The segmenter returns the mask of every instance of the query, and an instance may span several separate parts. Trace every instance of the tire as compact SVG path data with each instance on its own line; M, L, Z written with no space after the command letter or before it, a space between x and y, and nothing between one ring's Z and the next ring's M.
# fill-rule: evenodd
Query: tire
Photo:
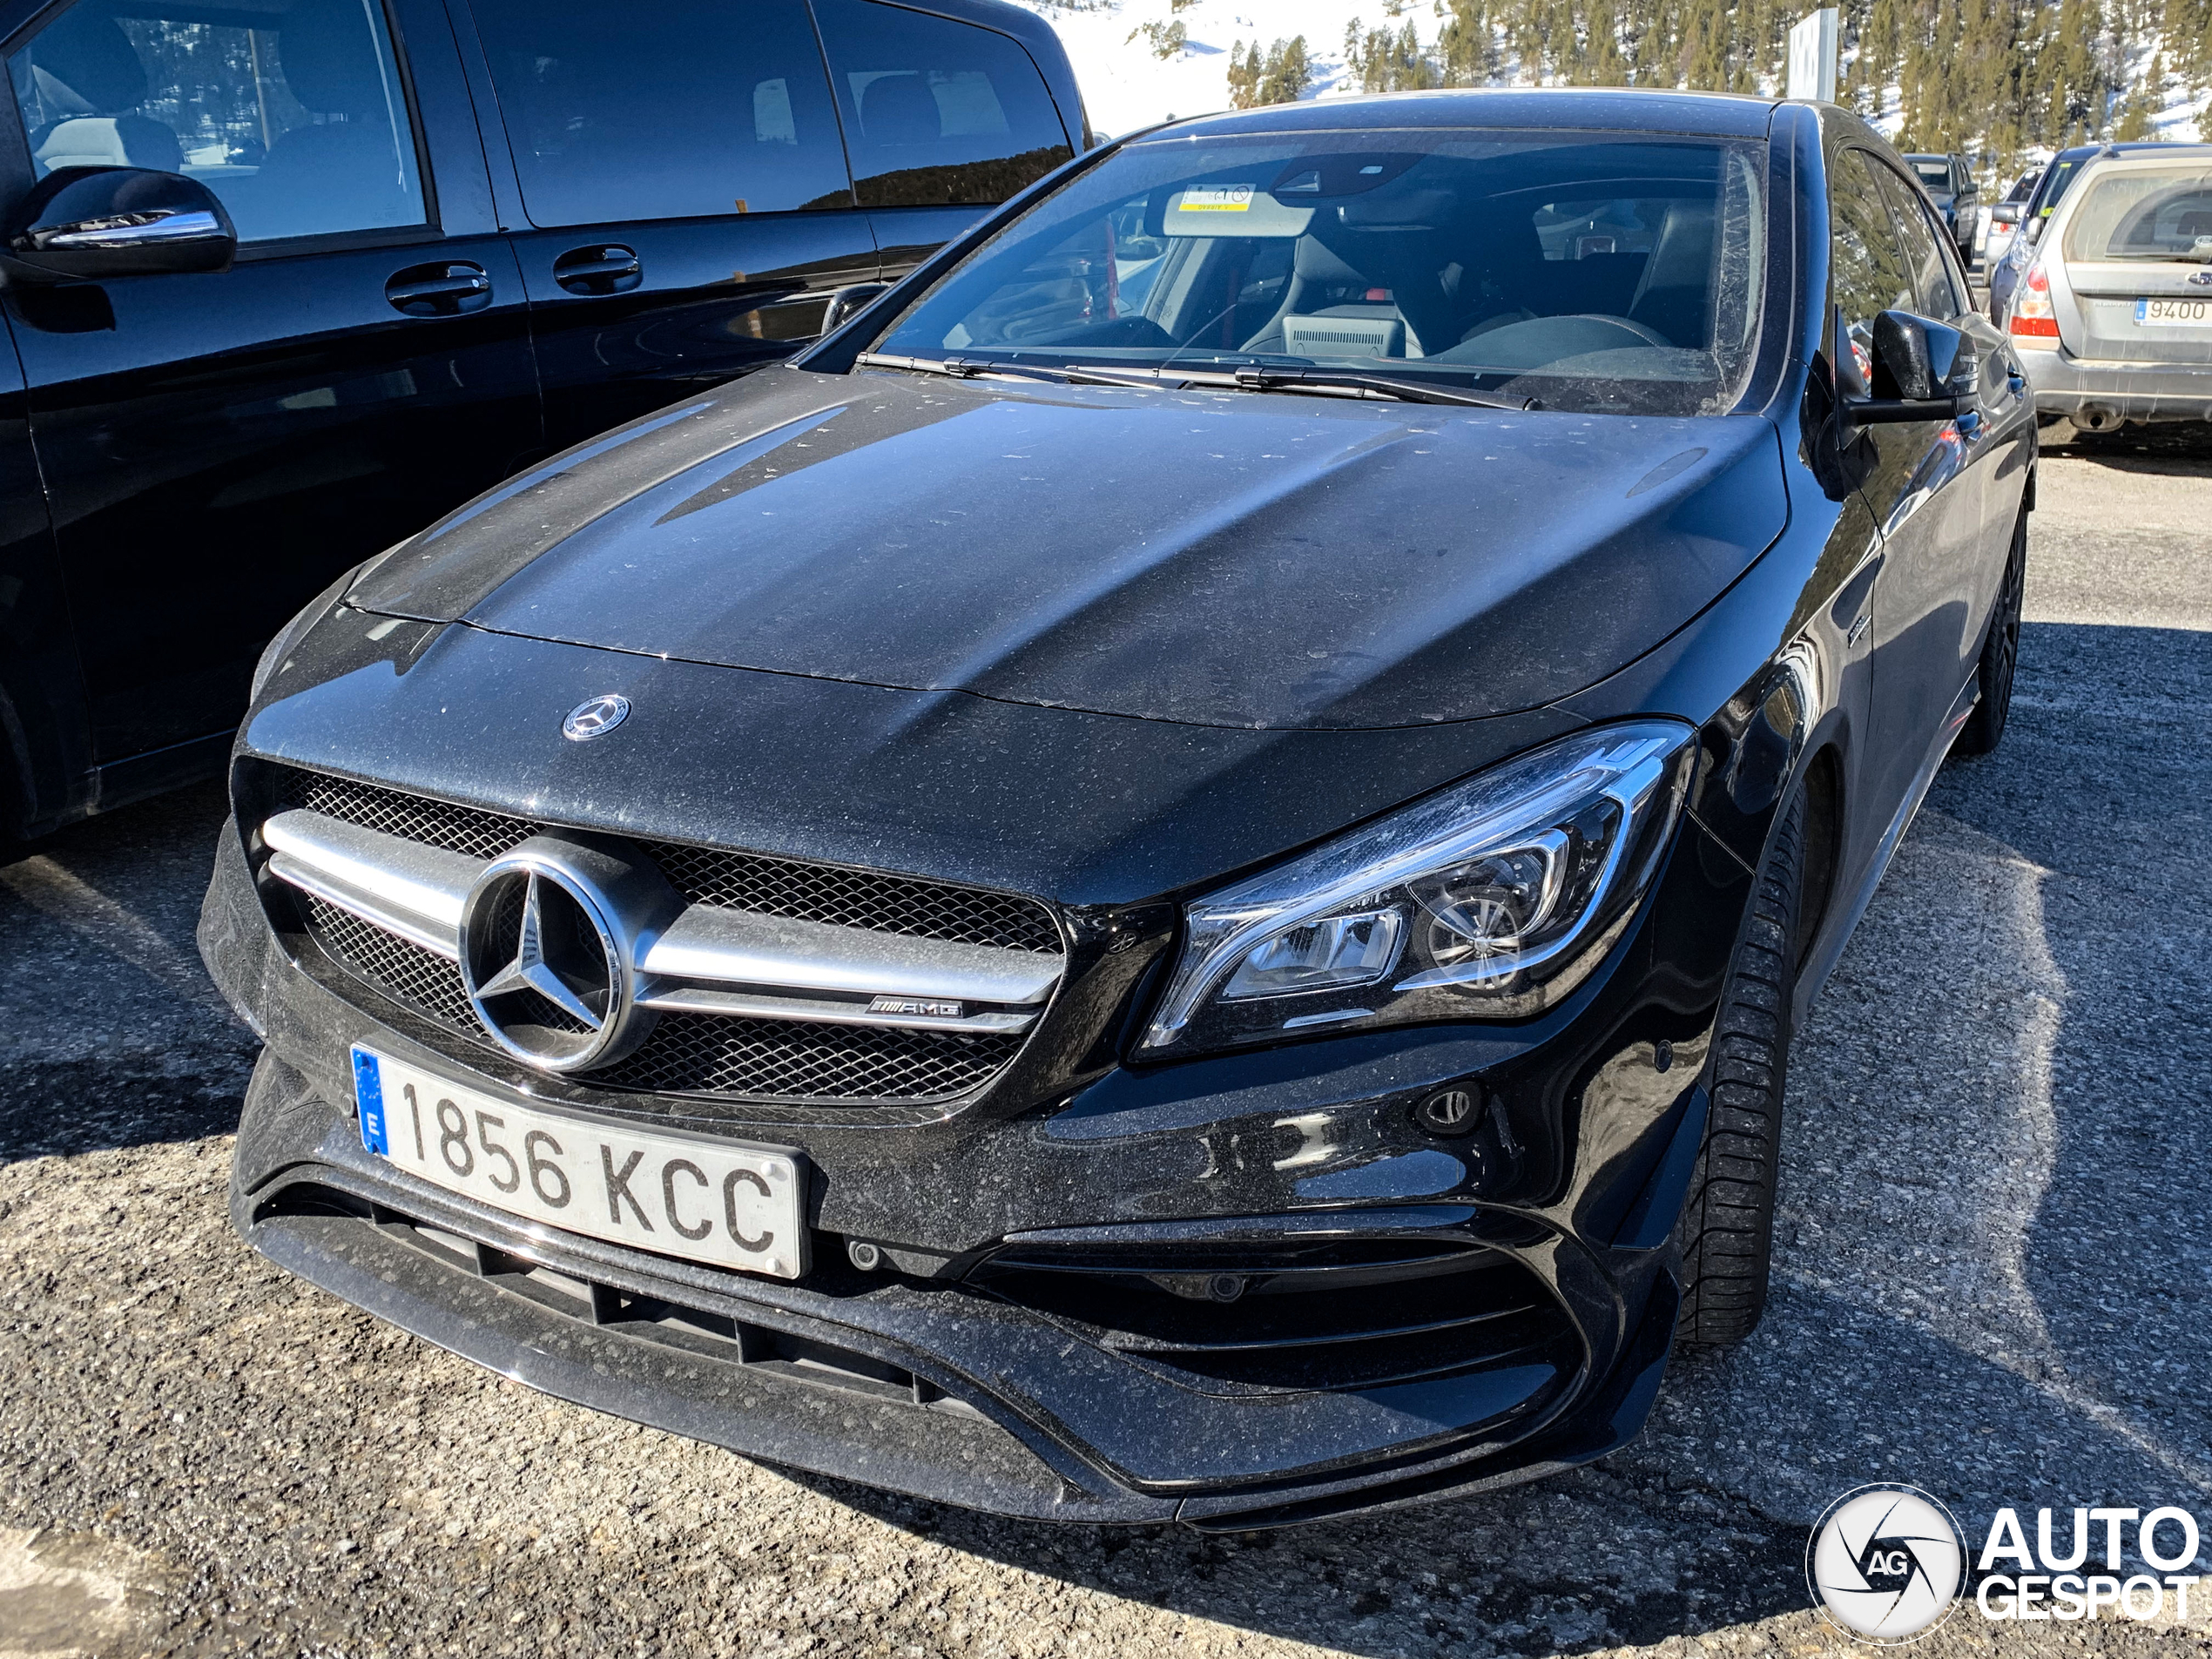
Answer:
M1749 917L1729 972L1716 1022L1708 1121L1677 1233L1682 1261L1682 1305L1676 1330L1677 1346L1705 1350L1738 1345L1756 1328L1767 1303L1784 1103L1796 974L1795 937L1803 883L1805 796L1800 788L1787 810L1755 884Z
M2006 728L2016 671L2027 551L2027 517L2024 513L2018 521L1978 668L1978 702L1955 738L1950 754L1963 757L1982 756L1996 751Z

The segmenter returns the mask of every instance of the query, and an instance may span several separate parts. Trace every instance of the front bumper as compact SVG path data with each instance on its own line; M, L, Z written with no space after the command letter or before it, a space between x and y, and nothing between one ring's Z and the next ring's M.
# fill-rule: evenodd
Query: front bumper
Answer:
M226 831L202 921L202 948L221 985L268 1042L239 1132L231 1204L239 1231L273 1260L415 1333L551 1393L792 1467L1001 1514L1053 1520L1238 1528L1295 1521L1534 1477L1605 1454L1640 1429L1663 1370L1677 1305L1671 1237L1706 1116L1700 1057L1746 879L1693 822L1616 960L1534 1034L1438 1027L1345 1038L1135 1073L1119 1070L1056 1106L996 1122L770 1130L813 1162L816 1270L799 1283L771 1281L540 1230L427 1185L363 1151L351 1108L347 1050L359 1040L428 1067L455 1067L454 1045L399 1008L343 995L290 955L273 931L236 831ZM1448 1258L1433 1318L1405 1315L1420 1286L1328 1291L1341 1332L1270 1334L1271 1315L1183 1302L1155 1288L1161 1270L1318 1244L1370 1263ZM1516 1144L1507 1121L1455 1142L1421 1136L1409 1107L1437 1087L1475 1078L1513 1098L1512 1123L1549 1120L1555 1144ZM560 1095L485 1055L468 1062L478 1085ZM849 1240L875 1240L896 1271L862 1273L846 1260ZM1663 927L1681 948L1656 969L1646 936ZM1660 1043L1692 1062L1661 1077Z
M2013 335L2009 341L2033 390L2038 415L2066 417L2094 430L2127 421L2200 421L2212 419L2212 366L2121 362L2077 359L2054 342Z

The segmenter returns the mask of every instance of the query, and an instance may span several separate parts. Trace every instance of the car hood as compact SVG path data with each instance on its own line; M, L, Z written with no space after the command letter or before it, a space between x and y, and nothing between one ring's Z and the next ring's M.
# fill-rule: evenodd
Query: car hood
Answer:
M359 609L689 662L1197 725L1262 729L1358 729L1457 721L1536 707L1585 687L1649 649L1699 612L1781 533L1788 514L1777 435L1764 420L1524 413L1295 396L964 382L892 371L834 375L774 370L571 451L450 516L372 568L348 597Z

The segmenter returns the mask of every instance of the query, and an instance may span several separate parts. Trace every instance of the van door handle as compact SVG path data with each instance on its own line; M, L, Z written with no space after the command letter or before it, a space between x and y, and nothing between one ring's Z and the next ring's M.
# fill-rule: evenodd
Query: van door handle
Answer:
M391 276L384 289L388 301L404 314L418 317L449 316L479 309L490 302L493 281L482 267L469 261L442 261L405 268Z
M631 291L642 283L642 263L633 249L621 245L593 245L570 250L556 258L552 267L555 280L563 290L577 295L599 296Z

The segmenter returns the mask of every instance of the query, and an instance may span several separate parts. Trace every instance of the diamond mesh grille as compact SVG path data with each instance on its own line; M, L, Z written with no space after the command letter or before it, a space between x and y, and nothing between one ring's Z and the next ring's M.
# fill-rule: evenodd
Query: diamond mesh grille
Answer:
M319 773L287 768L283 771L279 806L310 811L400 838L488 860L512 849L537 832L529 821Z
M943 1101L974 1091L1010 1063L1024 1039L1020 1034L968 1035L668 1013L637 1052L617 1066L578 1080L610 1089L815 1103ZM687 900L925 937L1042 951L1061 948L1056 922L1041 905L1009 895L672 843L644 844ZM489 860L539 832L531 821L287 767L280 777L278 805L315 812L406 839ZM469 1001L457 965L314 896L300 894L305 922L320 946L348 971L475 1042L488 1039Z
M640 843L689 902L920 937L1047 953L1062 950L1060 934L1052 914L1032 900L1008 894L681 843L647 841ZM287 768L280 805L309 810L393 835L484 859L506 853L539 831L531 821L331 776Z
M1011 1060L1022 1040L1017 1034L971 1036L878 1028L670 1013L663 1016L639 1050L601 1077L613 1085L657 1091L740 1095L787 1099L933 1100L958 1096L982 1084Z
M397 999L475 1037L482 1035L456 964L312 895L300 894L308 928L324 949L342 965Z

